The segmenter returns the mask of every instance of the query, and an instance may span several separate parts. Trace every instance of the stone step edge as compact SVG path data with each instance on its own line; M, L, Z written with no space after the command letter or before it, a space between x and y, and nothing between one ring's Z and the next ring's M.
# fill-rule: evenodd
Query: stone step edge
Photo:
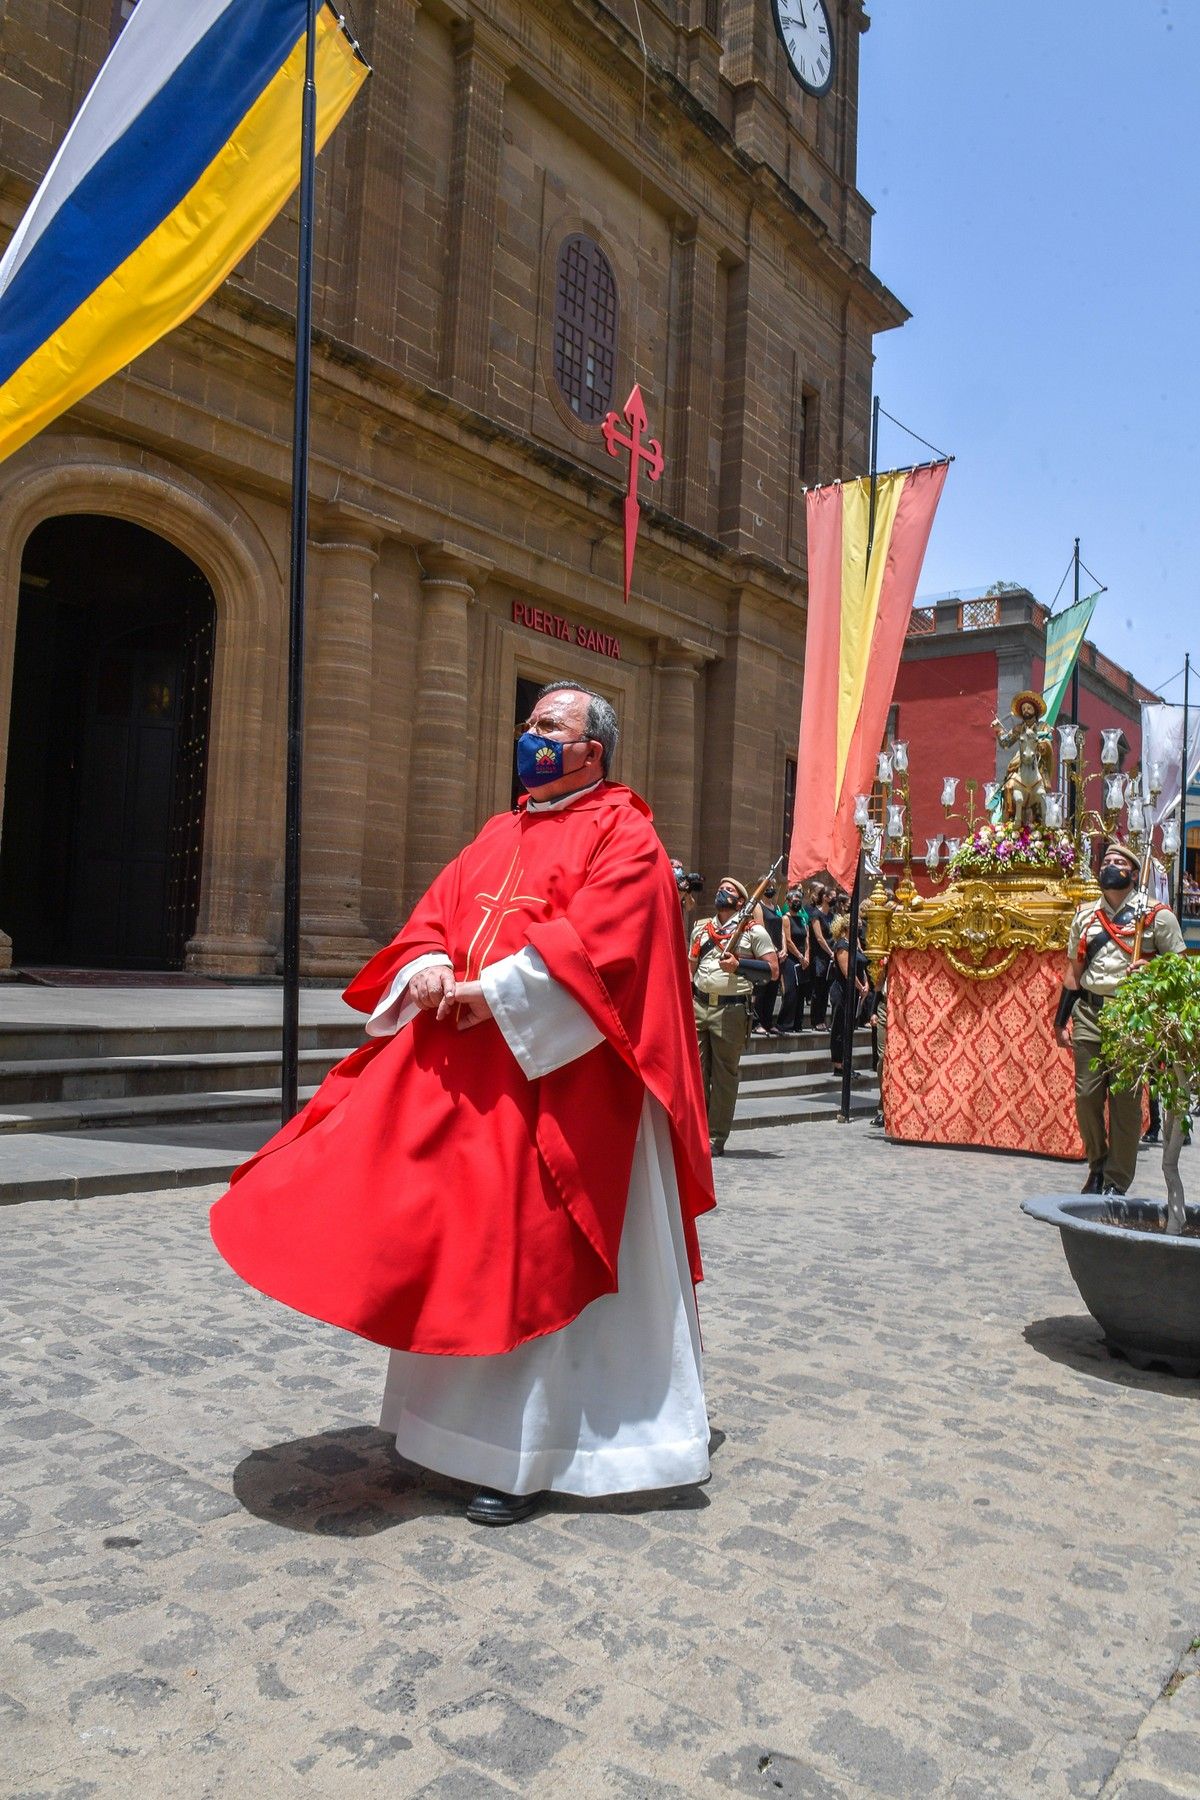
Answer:
M0 1084L7 1080L95 1073L123 1073L240 1067L257 1063L281 1064L282 1054L278 1047L257 1049L153 1055L145 1054L69 1059L21 1059L0 1062ZM332 1056L339 1059L350 1054L355 1045L341 1046L302 1047L297 1054L300 1063L322 1061Z
M269 1054L281 1047L281 1029L259 1025L212 1025L164 1030L155 1026L114 1025L110 1026L12 1025L0 1021L0 1063L15 1068L36 1061L100 1061L133 1056L164 1057L230 1054L239 1052ZM350 1038L363 1041L353 1022L301 1026L300 1047L305 1050L340 1048ZM47 1055L45 1046L53 1046Z
M122 1096L91 1102L41 1102L0 1113L0 1138L16 1138L27 1132L66 1137L80 1131L101 1131L145 1123L198 1123L215 1114L268 1114L280 1105L281 1091L278 1087L171 1095ZM317 1089L310 1086L299 1089L301 1104L307 1101Z

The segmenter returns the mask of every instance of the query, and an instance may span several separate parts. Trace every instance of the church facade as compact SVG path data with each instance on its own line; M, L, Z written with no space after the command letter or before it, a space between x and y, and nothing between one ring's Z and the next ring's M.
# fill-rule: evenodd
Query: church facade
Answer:
M648 797L668 851L708 875L754 876L781 848L788 821L801 693L805 612L804 484L865 469L874 335L907 316L870 270L870 210L854 183L861 0L827 0L832 47L824 92L801 80L784 9L760 0L363 0L353 21L374 74L319 162L305 731L303 969L311 977L345 976L391 934L433 874L513 792L512 735L542 681L571 676L611 697L624 725L617 774ZM160 968L253 978L276 970L281 914L295 218L291 207L200 313L0 469L0 924L17 964ZM0 23L0 225L11 232L128 11L130 0L10 0ZM600 426L638 383L666 464L658 484L641 481L642 522L630 600L623 602L623 501L629 461L609 455Z

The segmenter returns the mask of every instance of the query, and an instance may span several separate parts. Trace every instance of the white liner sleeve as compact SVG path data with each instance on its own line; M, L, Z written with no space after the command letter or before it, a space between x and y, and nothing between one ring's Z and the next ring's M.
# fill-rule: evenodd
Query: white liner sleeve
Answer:
M411 979L423 969L434 967L452 967L451 957L443 952L430 952L413 959L400 968L389 987L365 1025L367 1036L382 1037L393 1035L409 1023L419 1010L415 1003L405 1001L405 993Z
M603 1041L603 1035L584 1009L562 985L553 978L539 953L529 945L515 954L483 969L480 982L489 1007L523 1073L531 1080L547 1075L584 1055Z

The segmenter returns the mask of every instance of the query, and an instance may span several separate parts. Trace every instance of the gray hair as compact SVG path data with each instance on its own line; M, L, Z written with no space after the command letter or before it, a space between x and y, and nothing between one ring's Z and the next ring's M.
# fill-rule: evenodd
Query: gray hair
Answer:
M541 688L536 697L535 704L552 693L562 691L582 693L589 701L584 730L589 738L599 742L602 748L602 768L604 776L608 776L611 762L615 756L619 739L619 724L616 712L609 701L601 695L575 681L561 680L548 683Z

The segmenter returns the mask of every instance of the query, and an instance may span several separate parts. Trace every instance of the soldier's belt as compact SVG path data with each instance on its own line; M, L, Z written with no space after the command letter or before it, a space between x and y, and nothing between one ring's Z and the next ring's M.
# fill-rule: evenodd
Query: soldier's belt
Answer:
M696 1000L709 1007L736 1005L745 1006L749 999L749 995L710 995L701 990L693 982L692 991Z

